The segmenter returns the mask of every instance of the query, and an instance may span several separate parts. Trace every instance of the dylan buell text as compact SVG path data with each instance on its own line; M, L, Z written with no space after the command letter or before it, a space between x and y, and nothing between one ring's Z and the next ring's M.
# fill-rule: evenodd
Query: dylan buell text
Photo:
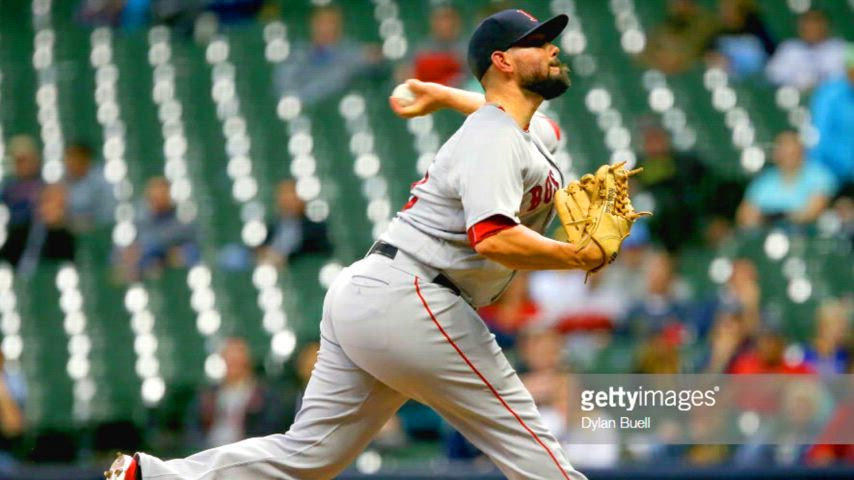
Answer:
M595 417L581 416L581 428L587 430L593 431L602 430L646 430L651 428L651 417L647 416L638 418L634 418L622 416L617 419L606 417L593 416Z

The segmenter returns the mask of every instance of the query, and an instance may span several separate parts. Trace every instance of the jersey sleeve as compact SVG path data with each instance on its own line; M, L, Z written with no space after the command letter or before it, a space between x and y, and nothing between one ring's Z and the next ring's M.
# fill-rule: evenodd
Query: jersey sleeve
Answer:
M501 215L519 223L518 213L524 192L522 165L523 152L513 136L513 132L502 132L498 129L491 131L487 128L482 131L477 131L473 138L461 139L454 154L458 159L458 168L457 187L460 195L467 230L484 219L497 215Z
M560 144L561 138L561 133L559 125L553 119L542 113L538 112L534 114L529 127L529 131L541 141L551 154L555 154Z
M486 239L506 229L514 227L518 224L515 221L502 215L495 215L479 222L472 226L467 231L467 237L472 248L476 248L477 244Z

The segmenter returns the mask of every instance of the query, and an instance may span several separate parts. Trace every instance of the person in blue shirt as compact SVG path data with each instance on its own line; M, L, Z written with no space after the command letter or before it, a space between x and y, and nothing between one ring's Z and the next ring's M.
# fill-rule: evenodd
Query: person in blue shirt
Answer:
M71 229L76 233L83 233L112 223L116 202L112 186L106 179L102 168L93 164L94 152L90 146L81 142L70 143L66 148L64 157L65 173L62 183L66 186L68 195L68 213Z
M307 254L328 254L332 252L333 248L328 237L326 223L322 221L314 221L307 216L305 202L297 195L296 182L292 179L285 179L278 184L276 191L276 201L277 217L268 226L268 235L263 245L259 247L256 251L258 261L267 262L282 268L295 258Z
M128 281L137 281L144 277L158 277L165 268L188 268L201 260L201 247L198 240L199 235L194 223L185 221L179 218L176 207L171 198L169 181L163 177L152 177L147 183L145 191L146 207L136 224L137 236L134 243L118 253Z
M781 133L776 137L773 155L775 165L763 171L750 182L742 202L737 211L737 223L743 227L756 227L768 222L783 220L796 224L806 224L814 222L826 207L836 191L837 183L832 173L819 162L804 160L804 149L797 132L788 130Z
M811 103L811 112L813 124L820 134L818 142L811 152L811 156L820 162L833 172L841 184L846 185L845 190L851 192L854 181L854 43L849 43L846 52L846 76L826 81L816 90Z
M341 8L336 5L314 7L310 20L310 42L296 42L287 59L278 66L275 75L276 86L279 94L296 95L304 105L313 105L328 97L344 91L353 80L363 75L377 74L382 71L380 64L382 58L377 46L364 45L348 38L344 34L344 17Z

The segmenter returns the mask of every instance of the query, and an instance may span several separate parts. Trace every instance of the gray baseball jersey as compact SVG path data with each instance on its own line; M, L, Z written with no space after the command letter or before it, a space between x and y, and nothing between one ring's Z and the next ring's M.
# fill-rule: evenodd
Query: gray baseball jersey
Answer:
M513 119L497 105L487 104L467 118L464 124L442 147L422 180L413 184L411 201L396 217L381 239L398 247L422 262L443 272L459 288L475 307L493 303L501 294L512 278L514 271L477 253L471 245L467 233L473 226L496 215L503 216L542 234L553 218L553 196L563 183L562 175L551 157L559 142L558 130L548 118L539 113L535 115L527 131L520 129Z

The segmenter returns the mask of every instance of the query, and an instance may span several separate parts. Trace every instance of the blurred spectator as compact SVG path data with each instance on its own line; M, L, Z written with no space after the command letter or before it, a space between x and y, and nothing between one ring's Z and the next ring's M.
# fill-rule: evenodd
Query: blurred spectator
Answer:
M24 250L34 215L39 196L44 184L40 174L41 161L36 143L30 136L20 135L12 138L9 142L8 149L13 161L14 176L3 181L0 197L9 214L6 239L0 250L0 257L16 266Z
M332 249L327 234L327 227L324 221L316 222L307 217L305 211L305 203L296 192L296 182L290 178L278 184L276 192L276 205L278 216L274 222L268 226L268 236L264 243L257 252L260 261L269 262L279 266L287 264L289 260L304 254L315 253L330 253Z
M206 8L217 15L219 21L225 24L238 24L255 19L265 6L266 0L208 0Z
M462 35L462 20L459 12L451 3L442 3L432 9L430 19L430 37L416 46L410 64L396 74L399 80L413 77L423 81L439 83L452 86L458 86L468 73L466 57L467 53L467 40Z
M684 372L680 352L681 340L678 336L670 335L668 332L664 331L643 340L638 349L634 372L640 374L676 374Z
M712 251L721 247L726 241L732 237L733 233L733 221L730 219L735 216L733 214L727 217L716 215L708 220L703 230L703 247ZM743 188L738 191L743 191ZM738 202L734 204L737 206Z
M707 54L707 61L722 68L735 78L747 77L762 71L769 56L773 53L775 45L760 16L754 0L721 0L718 5L721 28L712 39L709 52Z
M846 189L842 191L838 198L834 202L832 207L835 218L839 220L841 236L849 238L854 243L854 190L849 183Z
M737 221L741 227L756 227L767 221L785 220L797 224L813 223L828 204L836 189L836 183L832 174L822 164L815 162L805 162L803 147L797 133L793 131L784 131L776 136L773 154L773 159L776 165L765 170L752 180L748 187L743 201L738 210Z
M158 24L165 24L171 27L175 31L187 35L193 31L197 18L204 12L204 0L147 0L151 2L150 10L152 18L152 22ZM214 20L212 27L214 32L217 29L215 16L211 18Z
M532 298L539 309L543 324L552 325L566 333L573 332L611 330L614 320L624 313L632 300L629 294L631 287L621 291L606 271L592 275L585 281L585 272L573 271L537 271L530 274L531 283L530 287Z
M810 446L806 443L816 438L827 419L829 413L825 407L828 399L821 383L812 378L803 378L802 380L786 382L780 396L779 406L761 421L759 429L748 442L738 447L735 452L733 462L739 466L768 465L801 465L806 463Z
M743 352L750 348L751 336L744 320L741 309L735 304L727 304L718 309L715 320L708 337L708 356L700 370L706 373L724 373L730 371L734 360Z
M122 252L123 265L130 280L138 279L144 275L158 275L163 268L180 268L194 265L200 258L201 254L195 227L192 223L187 223L178 218L176 209L171 199L169 182L164 177L154 177L148 181L146 188L147 208L137 226L137 241Z
M79 5L76 16L77 21L88 26L100 26L119 27L126 30L134 30L145 27L148 23L152 0L83 0Z
M279 395L261 379L254 374L251 354L247 341L238 337L229 337L224 342L220 354L225 364L225 374L221 382L202 390L190 410L188 418L188 432L197 447L210 448L239 441L245 438L280 433L284 430L285 426Z
M754 263L748 259L742 258L732 261L732 271L726 285L718 292L713 309L714 318L708 336L708 353L697 369L710 373L722 373L730 369L735 358L750 348L753 340L760 327L761 317L761 293L758 274ZM707 337L701 330L700 337Z
M548 430L560 441L565 439L570 414L571 402L569 395L569 372L562 362L563 338L556 330L532 327L526 329L520 337L519 350L521 363L520 378L532 397Z
M300 42L295 45L287 60L280 65L276 73L276 84L280 93L297 95L304 104L313 104L329 96L345 90L352 80L363 74L368 74L379 65L381 59L380 52L374 47L367 47L343 37L343 18L341 9L334 5L315 7L310 19L311 43Z
M643 173L636 178L643 190L649 192L653 198L655 215L649 219L649 227L653 236L661 242L668 251L675 252L698 235L703 215L710 210L711 191L717 191L715 178L695 154L674 151L667 131L653 122L643 121L640 126L642 142L642 151L638 165L644 168ZM727 199L716 198L716 203L722 203Z
M845 43L842 39L830 36L829 20L823 11L812 8L798 17L798 38L783 41L769 61L766 70L769 80L776 85L794 87L802 91L810 90L823 81L843 73Z
M718 294L718 302L720 307L738 313L743 323L747 335L752 337L759 330L761 319L761 292L758 273L754 262L746 258L737 258L732 263L732 271L726 285Z
M759 332L753 345L734 359L727 373L738 374L797 374L814 373L810 366L801 360L785 356L787 341L783 334L775 328L766 325Z
M66 147L64 159L66 175L64 183L68 191L68 210L69 222L72 230L77 233L89 231L97 227L106 225L112 222L114 209L116 202L112 187L106 180L102 169L92 165L93 161L93 151L88 145L81 143L72 143Z
M693 323L693 313L684 284L680 281L675 270L675 260L664 251L652 254L648 260L645 270L645 294L627 309L626 315L619 319L615 331L621 335L627 335L636 340L640 340L663 334L667 340L679 344L689 337L696 336L698 326Z
M18 372L9 370L6 365L4 354L0 350L0 475L8 475L14 463L12 454L16 449L26 429L24 410L26 405L27 387L24 376Z
M480 309L479 313L495 336L498 343L502 348L508 349L515 347L517 336L520 331L536 320L539 310L537 305L530 297L528 288L529 272L518 272L498 301L493 304Z
M854 43L848 43L846 50L845 62L847 75L837 79L828 80L817 88L811 100L811 115L812 121L819 134L818 144L811 150L811 156L832 171L843 186L844 192L850 197L854 197Z
M662 453L653 458L653 463L657 464L664 463L673 463L697 467L706 467L725 464L730 460L732 453L732 446L717 443L723 435L725 419L722 415L703 409L693 409L690 413L690 418L685 427L689 444L685 445L676 444L665 446Z
M716 292L715 297L705 308L700 310L696 316L698 328L697 334L701 338L708 338L708 350L702 357L692 359L697 363L694 368L711 373L721 373L729 369L735 357L747 349L759 329L761 320L761 293L756 265L750 259L740 258L732 261L732 271L726 284Z
M657 69L667 74L676 74L691 68L702 55L713 35L718 29L715 16L703 8L694 0L669 0L667 15L664 21L655 27L650 34L645 48L639 59L649 67Z
M64 186L60 184L51 184L44 187L40 195L36 218L27 237L26 246L23 252L17 269L23 274L28 274L33 272L40 261L56 262L73 260L75 255L75 238L67 223L67 192Z
M643 223L637 222L629 238L625 239L619 260L602 271L592 275L585 281L586 272L572 271L537 271L530 274L530 295L538 310L536 324L550 326L565 334L570 363L583 369L593 364L602 348L606 345L615 323L624 316L628 308L643 295L643 265L648 255L648 233Z
M845 343L850 341L849 314L844 305L838 301L826 301L820 305L816 312L817 328L815 335L810 343L804 349L804 361L813 370L822 375L844 374L850 359L848 349L851 345Z
M844 438L854 430L854 395L847 395L836 407L829 420L825 425L823 431L817 435L815 445L811 446L805 456L806 463L812 466L826 466L836 464L845 464L850 465L854 464L854 443L840 444L838 440ZM854 362L849 364L847 378L851 379L846 387L849 389L854 388Z

